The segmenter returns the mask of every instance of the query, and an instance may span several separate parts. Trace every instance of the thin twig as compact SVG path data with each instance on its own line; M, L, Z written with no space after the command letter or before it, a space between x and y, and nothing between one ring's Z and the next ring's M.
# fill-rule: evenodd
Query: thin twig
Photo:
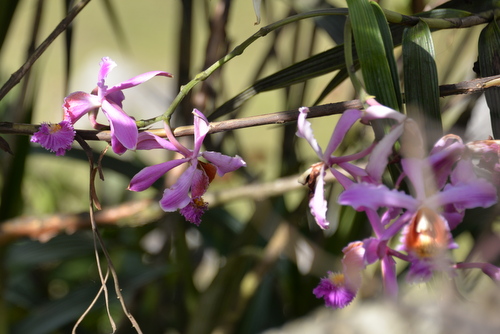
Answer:
M76 334L76 330L81 323L96 303L101 294L104 290L106 285L105 284L101 284L101 286L98 292L88 307L78 319L74 325L72 330L72 334ZM104 282L106 282L109 276L109 270L107 270Z
M40 56L41 56L54 40L64 31L77 15L91 0L82 0L75 5L68 13L67 15L57 26L50 34L33 52L29 57L25 63L15 72L11 76L8 80L0 89L0 100L2 100L5 96L14 86L20 82L20 81Z
M210 128L209 133L215 133L249 127L276 124L283 124L296 121L298 116L298 110L291 110L242 118L210 123ZM479 78L452 84L440 85L440 97L462 94L469 94L480 93L492 87L499 87L500 74L494 76ZM363 107L359 100L352 100L341 102L321 105L317 106L309 107L310 111L307 118L321 117L330 115L339 114L348 109L358 109ZM0 122L0 134L31 135L37 131L40 125L5 122ZM77 134L83 139L89 141L111 141L110 130L77 130ZM194 133L193 126L182 126L174 129L174 134L176 137L192 135ZM165 137L163 129L148 129L147 131L151 132L159 136Z

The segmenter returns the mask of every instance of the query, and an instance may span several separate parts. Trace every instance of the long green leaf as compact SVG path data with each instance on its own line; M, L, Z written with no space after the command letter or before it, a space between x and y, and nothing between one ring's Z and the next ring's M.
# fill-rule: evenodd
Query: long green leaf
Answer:
M301 82L339 70L345 69L344 58L344 45L339 45L331 49L318 54L292 65L269 76L261 79L219 107L209 116L209 120L212 121L233 111L241 106L249 99L261 92L269 91L285 87L291 84ZM417 14L416 16L439 18L466 17L471 13L462 11L458 3L457 9L447 8L438 8L432 11ZM394 46L397 46L401 44L404 27L400 25L391 25L390 29ZM320 95L325 96L341 82L336 77ZM353 60L357 63L358 58L355 52L355 45L353 45Z
M392 78L391 70L388 63L384 43L373 8L367 0L347 0L354 38L358 51L358 56L367 93L375 96L379 102L394 109L399 108Z
M478 43L478 52L480 72L482 77L493 75L500 74L500 29L496 21L492 21L481 32ZM493 136L496 138L500 138L500 88L494 87L485 91L485 95L488 106L490 109L490 115L493 132Z
M405 29L402 45L403 53L405 98L407 115L418 122L426 135L428 143L432 143L442 136L442 126L439 99L439 89L437 67L434 59L435 55L433 42L430 30L425 22L421 21L416 25Z

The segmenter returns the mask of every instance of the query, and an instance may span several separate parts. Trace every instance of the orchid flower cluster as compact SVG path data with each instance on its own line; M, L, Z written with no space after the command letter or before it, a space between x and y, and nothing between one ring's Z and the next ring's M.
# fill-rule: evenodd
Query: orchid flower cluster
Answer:
M88 113L90 122L95 129L103 129L108 127L97 122L97 115L100 108L109 122L112 150L117 154L122 154L129 150L140 150L163 149L181 154L183 158L165 162L154 166L149 166L145 168L132 178L128 189L132 191L141 191L148 188L163 175L179 165L188 164L187 168L173 185L165 190L160 205L165 212L179 211L187 220L197 225L201 223L201 216L207 210L208 205L202 198L216 173L221 176L246 165L245 161L238 156L232 157L216 152L207 151L201 152L203 141L209 130L209 123L206 117L198 110L194 109L194 148L191 150L179 143L175 137L169 125L165 122L164 127L168 140L146 131L139 131L134 119L124 112L122 103L125 98L123 90L137 86L157 76L171 77L172 75L163 71L153 71L144 73L111 87L105 84L106 77L117 64L109 58L105 57L100 63L100 68L98 75L97 87L90 93L79 91L69 94L64 100L63 108L64 112L63 120L57 124L42 123L39 129L32 137L31 141L37 143L59 156L63 155L70 149L76 134L74 124ZM198 159L203 157L207 162Z
M407 277L408 282L426 282L437 272L444 272L453 277L457 269L478 268L494 280L500 281L500 269L488 263L455 263L447 250L459 247L454 241L450 232L462 222L466 209L493 206L497 201L497 190L491 181L477 175L478 167L489 168L494 176L498 163L498 149L489 141L464 144L459 136L448 135L440 139L427 155L418 126L414 121L400 113L377 103L373 98L366 100L369 106L365 111L347 110L341 116L324 153L314 138L310 123L306 119L309 108L300 108L297 136L307 140L321 161L310 168L304 181L310 188L310 210L318 225L325 230L329 224L326 218L327 205L324 196L325 174L329 170L345 190L338 196L338 203L365 212L373 231L373 236L364 240L352 242L343 249L342 272L330 272L313 291L317 298L323 298L327 307L342 308L348 305L355 297L362 284L362 273L367 265L380 261L385 292L394 298L398 292L395 258L408 262L409 266ZM365 124L375 119L391 119L395 124L379 142L354 155L339 157L332 155L347 132L357 120ZM400 148L399 154L402 172L392 188L382 184L382 177L398 139ZM358 167L352 162L364 157L368 160L365 168ZM473 158L479 158L479 165L473 165ZM409 189L409 193L399 190L404 186Z

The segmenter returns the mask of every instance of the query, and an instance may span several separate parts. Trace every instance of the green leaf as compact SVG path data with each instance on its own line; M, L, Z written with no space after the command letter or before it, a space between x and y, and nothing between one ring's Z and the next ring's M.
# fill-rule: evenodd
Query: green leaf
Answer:
M433 42L430 30L425 22L421 21L416 25L408 28L404 31L402 44L404 69L404 78L405 98L407 115L417 121L424 130L428 143L433 143L442 136L442 126L439 99L439 89L437 67L434 59L435 55Z
M354 39L357 46L358 56L367 93L375 96L379 102L394 109L399 109L399 104L394 86L390 67L388 61L385 47L378 21L373 8L367 0L349 0L347 1Z
M398 103L398 107L397 110L402 110L402 101L400 85L399 76L396 61L394 55L394 45L392 37L392 34L382 8L375 2L370 2L373 9L378 25L383 42L384 47L387 60L391 74L393 85Z
M500 29L496 21L492 21L481 32L478 43L478 56L479 60L480 74L482 77L500 74ZM490 109L490 115L494 138L500 138L500 88L494 87L485 91L485 95L488 106Z

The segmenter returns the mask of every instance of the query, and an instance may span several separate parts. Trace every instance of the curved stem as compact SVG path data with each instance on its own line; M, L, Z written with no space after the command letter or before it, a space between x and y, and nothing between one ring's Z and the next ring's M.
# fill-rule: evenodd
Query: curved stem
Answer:
M205 80L214 72L227 62L243 53L245 49L258 39L277 29L294 22L305 19L319 16L338 15L348 15L348 8L335 8L333 9L322 9L299 14L285 18L262 28L242 43L234 48L230 53L220 59L205 70L197 74L194 79L181 87L180 91L170 105L165 113L154 118L137 121L136 123L139 128L143 128L160 121L165 121L168 125L172 115L180 103L187 95L194 86ZM451 18L423 18L415 16L409 16L383 9L388 22L406 25L413 25L417 23L421 20L426 22L431 29L440 29L463 28L485 23L491 21L498 10L497 9L465 17Z

